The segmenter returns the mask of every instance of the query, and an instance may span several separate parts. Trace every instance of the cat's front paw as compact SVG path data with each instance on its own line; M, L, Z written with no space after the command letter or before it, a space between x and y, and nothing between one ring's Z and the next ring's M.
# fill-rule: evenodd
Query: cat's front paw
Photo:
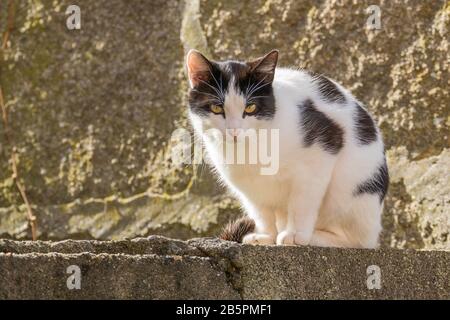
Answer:
M307 245L309 242L309 238L311 237L306 236L304 232L299 232L289 231L285 230L285 231L280 232L277 237L276 244L279 245Z
M275 239L271 236L269 234L259 233L251 233L244 236L244 237L242 241L244 244L261 245L268 245L275 244Z
M276 242L277 245L294 245L295 232L285 230L285 231L280 232L277 237Z

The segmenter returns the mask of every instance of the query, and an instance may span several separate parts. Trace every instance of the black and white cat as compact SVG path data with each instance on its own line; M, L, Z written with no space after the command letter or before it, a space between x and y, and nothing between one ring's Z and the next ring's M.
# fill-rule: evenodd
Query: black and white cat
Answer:
M238 225L229 229L241 234L243 243L258 244L288 244L345 247L373 248L377 246L381 225L381 216L389 179L381 134L371 117L359 101L340 85L331 79L302 70L277 68L278 51L274 50L260 58L249 62L229 61L220 62L210 61L197 51L192 50L187 54L186 64L190 81L189 100L189 114L196 132L202 135L208 154L219 177L239 199L248 217L254 221L254 231L247 219L241 219ZM235 164L224 161L223 145L214 140L233 136L232 144L243 143L239 136L248 129L259 130L278 130L278 143L279 163L277 172L273 174L261 174L260 164ZM203 134L208 129L215 129L224 134L222 138Z

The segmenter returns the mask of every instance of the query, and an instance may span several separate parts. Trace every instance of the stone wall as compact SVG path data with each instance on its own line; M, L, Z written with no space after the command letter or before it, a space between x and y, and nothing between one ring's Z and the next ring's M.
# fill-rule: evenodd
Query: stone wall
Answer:
M71 2L63 0L19 1L10 47L0 54L0 82L9 111L14 140L19 154L20 175L38 219L38 234L41 239L117 239L159 234L185 239L197 236L214 235L222 223L239 214L238 205L216 183L206 167L178 166L172 163L170 138L174 128L187 128L185 97L186 84L183 66L184 53L190 48L196 48L217 59L255 57L273 48L280 49L280 65L304 67L330 76L349 88L374 114L384 134L392 181L385 208L382 245L400 248L426 248L449 249L450 186L449 179L450 156L449 131L450 124L448 32L450 9L447 1L375 1L381 8L381 30L368 30L366 9L374 1L336 1L252 0L134 1L116 0L78 1L82 14L82 30L69 31L65 23L65 10ZM30 238L23 203L12 183L9 159L11 148L5 143L0 125L0 236L21 239ZM0 29L6 28L6 0L0 4Z
M159 237L126 241L103 242L99 241L21 242L0 240L0 299L312 299L450 299L450 285L448 273L450 266L450 253L442 251L426 251L402 250L386 248L377 250L320 248L287 246L260 246L240 245L215 239L194 239L186 242ZM79 290L73 277L78 272Z

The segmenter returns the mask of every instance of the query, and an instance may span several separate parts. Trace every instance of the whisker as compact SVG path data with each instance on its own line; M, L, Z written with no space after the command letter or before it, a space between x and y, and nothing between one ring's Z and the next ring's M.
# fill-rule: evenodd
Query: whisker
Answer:
M216 88L212 86L208 83L202 80L200 80L200 81L208 86L214 90L219 97L223 99L223 96L221 92Z
M254 96L247 99L249 103L250 102L254 100L260 98L264 98L269 97L271 96L265 95L263 96Z
M222 86L220 85L219 84L216 78L210 68L209 71L213 78L215 82L219 88L221 96L223 96ZM222 82L222 77L221 80Z
M245 96L247 96L249 90L250 84L250 78L251 78L249 75L248 79L247 88L246 86Z
M261 88L271 83L266 83L260 86L260 85L267 77L267 75L262 79L254 86L252 88L248 94L250 96L255 92Z
M217 96L209 93L200 91L196 89L192 89L192 91L198 92L200 94L206 95L211 97L219 101L221 101L220 97Z
M270 84L268 81L267 83L265 83L254 88L251 93L252 94L258 90Z
M270 85L270 83L266 83L254 89L250 94L250 96L262 88L268 85Z
M249 76L248 83L246 93L247 95L250 91L251 93L253 89L254 88L260 84L264 79L263 78L260 82L256 83L252 83L250 86L250 78Z

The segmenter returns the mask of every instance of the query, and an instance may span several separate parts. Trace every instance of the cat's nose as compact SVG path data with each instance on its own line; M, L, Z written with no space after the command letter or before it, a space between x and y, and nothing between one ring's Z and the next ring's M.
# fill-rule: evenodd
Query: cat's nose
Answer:
M238 136L241 134L242 130L243 129L231 129L232 131L232 135L237 137Z
M237 137L242 133L242 129L238 128L233 128L231 129L227 129L227 131L230 135L232 137Z
M228 133L230 137L234 139L234 143L235 141L236 143L239 136L243 131L242 129L238 128L230 128L228 129L227 130L227 135Z

